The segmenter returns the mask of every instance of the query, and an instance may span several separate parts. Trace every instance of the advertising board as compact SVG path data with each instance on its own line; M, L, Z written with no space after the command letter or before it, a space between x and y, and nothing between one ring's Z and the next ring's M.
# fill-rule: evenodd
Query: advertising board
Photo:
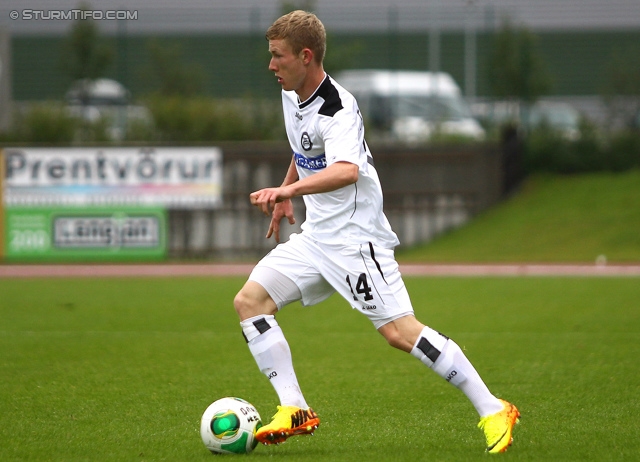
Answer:
M166 257L166 211L161 207L128 208L90 207L64 207L52 208L30 207L12 207L6 209L4 218L5 232L5 259L9 261L89 261L160 260Z
M221 204L222 156L220 149L213 147L201 148L4 148L4 206L85 206L143 205L162 206L175 209L214 208Z
M222 151L214 147L192 148L135 148L5 148L0 151L0 260L21 261L81 260L92 261L115 260L155 260L165 258L167 253L167 209L209 209L218 207L222 201Z

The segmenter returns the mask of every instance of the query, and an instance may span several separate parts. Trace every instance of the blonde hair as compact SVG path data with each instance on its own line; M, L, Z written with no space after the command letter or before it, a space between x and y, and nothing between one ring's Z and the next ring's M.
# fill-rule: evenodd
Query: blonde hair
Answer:
M291 47L293 52L296 54L300 53L304 48L308 48L313 52L314 60L320 65L324 58L326 50L326 34L324 26L315 14L300 10L296 10L280 17L267 29L266 36L266 40L285 40Z

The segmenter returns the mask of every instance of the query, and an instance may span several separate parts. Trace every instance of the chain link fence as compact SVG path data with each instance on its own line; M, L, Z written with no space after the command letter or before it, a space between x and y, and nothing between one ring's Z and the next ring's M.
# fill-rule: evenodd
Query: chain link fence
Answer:
M491 97L490 68L495 35L505 18L534 32L541 57L551 74L552 85L547 96L576 98L600 96L607 88L607 70L616 54L634 55L640 42L640 3L633 0L612 0L605 2L593 0L539 1L399 1L343 2L319 0L311 3L326 25L329 33L328 71L333 72L347 68L442 70L453 76L469 99ZM63 0L55 2L6 0L0 7L0 28L11 34L12 86L13 100L20 101L63 98L72 80L64 64L64 54L68 52L67 41L72 25L78 21L93 21L112 56L104 74L121 82L137 99L158 89L161 71L153 59L154 49L162 51L171 64L197 77L200 94L223 98L263 97L277 98L278 91L267 69L268 57L264 31L282 11L281 1L252 2L248 1L200 3L195 0L181 3L180 7L165 1L156 2L139 0L124 7L121 2L106 0L84 7L89 9L83 13L76 2Z

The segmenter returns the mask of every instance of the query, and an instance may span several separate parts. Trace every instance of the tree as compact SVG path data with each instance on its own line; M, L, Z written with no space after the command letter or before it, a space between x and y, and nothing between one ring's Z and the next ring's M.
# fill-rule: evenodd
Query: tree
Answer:
M499 98L516 99L528 105L532 104L542 95L550 90L552 82L544 61L536 48L536 37L527 28L514 28L507 18L496 36L490 67L490 84L493 95Z
M92 82L100 77L104 77L115 56L114 50L100 37L98 28L92 19L76 19L72 25L69 34L64 43L61 61L64 71L74 83L73 89L74 97L78 99L82 107L82 122L79 134L80 139L86 140L94 136L90 133L98 128L103 134L106 120L95 121L90 114L89 109ZM90 6L83 2L78 8L83 11L90 11Z
M114 57L114 50L100 38L98 29L93 20L76 20L71 27L70 33L64 44L62 62L65 71L72 80L93 80L104 76L112 62ZM86 12L90 8L87 4L83 4L78 8Z
M609 113L608 121L610 126L618 125L633 125L638 122L633 119L640 116L640 48L636 46L631 46L624 49L618 49L613 52L609 61L605 67L606 71L606 82L604 92L604 101Z
M165 96L174 96L191 97L201 92L205 76L204 72L199 65L184 63L182 58L183 54L181 46L177 44L164 43L157 40L152 40L147 44L150 60L149 64L144 71L144 75L149 82L149 88L157 88L156 93Z

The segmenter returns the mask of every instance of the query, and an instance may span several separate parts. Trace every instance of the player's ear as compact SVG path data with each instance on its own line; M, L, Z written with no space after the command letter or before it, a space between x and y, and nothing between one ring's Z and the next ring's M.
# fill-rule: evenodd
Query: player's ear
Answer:
M306 65L310 64L313 59L313 54L312 50L308 48L304 48L301 52L300 55L303 62Z

